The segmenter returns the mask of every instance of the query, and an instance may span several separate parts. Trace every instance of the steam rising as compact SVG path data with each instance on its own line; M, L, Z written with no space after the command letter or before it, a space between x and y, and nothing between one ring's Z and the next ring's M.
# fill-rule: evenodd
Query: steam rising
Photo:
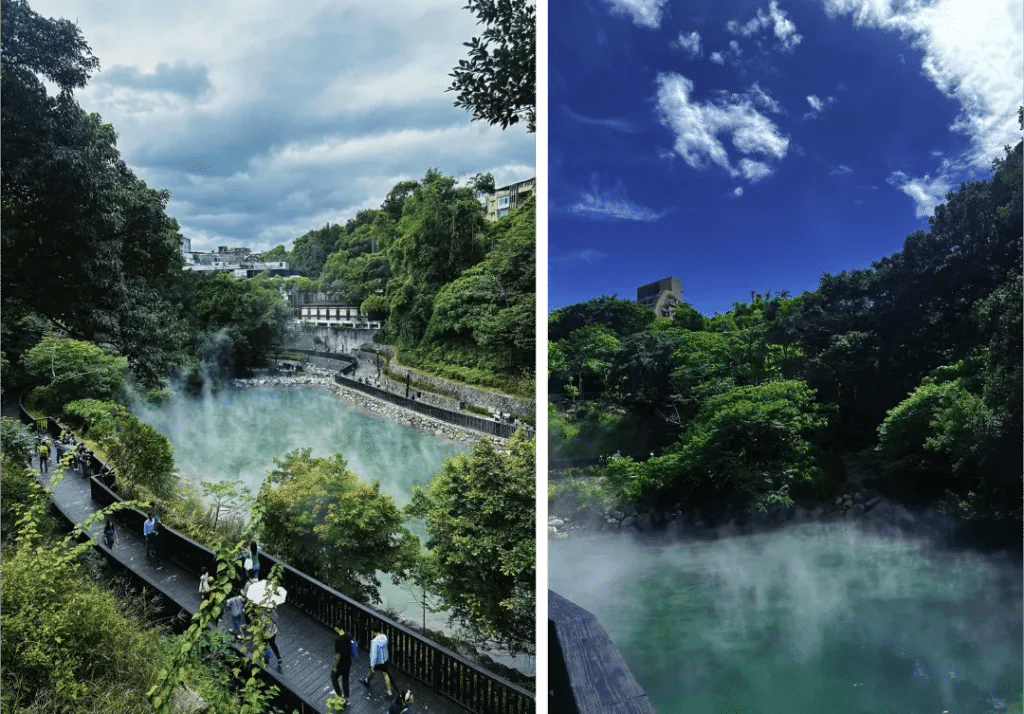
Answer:
M328 456L340 451L345 456L349 467L366 483L379 478L382 491L391 495L400 506L408 503L416 485L426 485L442 465L443 459L465 451L464 446L350 407L326 391L313 387L269 387L253 389L227 390L197 398L175 393L168 403L159 407L133 405L133 412L170 439L174 447L174 458L180 474L194 483L240 479L255 495L276 458L296 449L310 447L314 456Z
M992 712L1021 696L1022 646L1022 593L1020 564L980 556L932 552L924 541L886 539L861 533L851 525L806 525L771 534L728 538L712 542L669 543L620 537L555 541L549 544L550 588L596 614L661 713L735 711L792 713L842 711Z

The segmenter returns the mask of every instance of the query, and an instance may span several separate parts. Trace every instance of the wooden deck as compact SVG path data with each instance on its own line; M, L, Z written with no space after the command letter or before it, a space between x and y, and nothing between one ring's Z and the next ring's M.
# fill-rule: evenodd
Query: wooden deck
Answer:
M277 642L283 658L281 674L277 672L273 660L267 671L274 683L298 696L307 710L326 713L325 702L334 692L330 681L335 635L333 630L286 603L279 608L279 631ZM119 542L110 550L101 544L102 522L89 529L97 548L110 555L153 589L165 595L168 614L182 613L186 619L196 612L200 603L197 577L167 561L152 562L146 556L145 545L140 538L124 529L119 529ZM49 475L39 478L45 487L52 488L52 496L57 507L70 522L80 524L97 509L90 495L89 481L73 471L68 471L54 486ZM345 711L354 714L379 714L387 710L389 701L384 692L381 677L376 676L368 689L358 681L368 670L368 643L360 642L360 658L354 662L350 676L350 701ZM467 710L391 668L395 687L412 689L415 697L414 710L444 714L470 714ZM224 613L219 627L226 631L231 621L230 614Z
M656 714L654 709L623 658L601 625L591 613L549 590L548 601L549 625L549 711L553 714Z

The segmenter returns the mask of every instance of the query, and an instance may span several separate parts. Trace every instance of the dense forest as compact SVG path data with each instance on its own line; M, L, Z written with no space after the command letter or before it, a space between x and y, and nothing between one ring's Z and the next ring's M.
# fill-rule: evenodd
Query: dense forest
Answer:
M0 231L3 254L0 342L5 400L25 394L35 417L54 416L73 429L114 469L122 496L158 509L167 525L211 547L226 565L213 595L184 635L153 627L143 596L106 587L111 577L90 554L91 546L58 534L31 466L33 440L17 421L2 420L2 694L4 711L169 711L171 688L185 681L213 703L212 711L266 712L268 692L252 684L257 663L234 659L228 638L207 631L229 595L235 555L252 537L352 597L376 603L379 568L430 593L477 637L517 652L532 650L535 576L533 441L520 432L501 450L488 440L445 465L407 510L347 468L344 456L314 457L306 450L283 455L258 494L248 494L239 482L187 483L178 478L169 441L126 409L132 398L166 399L169 380L236 376L262 366L283 345L292 315L284 297L290 292L334 291L388 322L385 338L406 362L450 368L448 375L499 386L532 384L534 325L534 221L532 204L488 225L480 198L494 183L484 175L464 186L435 170L395 186L378 211L363 211L343 228L332 225L298 238L289 257L312 277L244 280L183 270L180 226L166 211L169 193L149 187L121 160L113 127L79 107L74 95L100 66L75 23L38 16L24 0L2 0ZM476 513L494 512L484 523L447 519L456 495ZM433 548L425 551L404 525L409 518L422 519ZM470 564L443 546L453 537L487 560ZM330 567L316 569L309 553L331 554Z
M850 457L876 474L875 487L912 505L935 506L962 519L1021 524L1022 471L1022 144L993 162L991 179L964 184L948 195L929 220L929 230L908 235L901 251L877 261L870 268L822 275L818 289L795 296L751 293L751 301L707 318L685 303L671 318L660 318L636 303L606 296L553 311L549 319L550 450L552 461L571 462L612 456L592 471L604 477L585 486L556 486L554 494L569 488L588 489L591 502L645 504L661 509L698 510L711 520L784 510L799 499L822 500L842 489Z
M374 318L387 318L385 331L377 340L393 346L405 364L416 365L452 379L505 388L523 395L532 395L535 346L535 206L532 200L494 223L486 222L481 197L495 187L490 174L474 176L468 186L458 187L454 179L430 168L421 181L401 181L393 187L379 209L361 211L343 226L330 224L297 237L290 252L280 245L263 254L265 260L283 260L304 273L306 279L276 279L266 282L286 290L330 292Z

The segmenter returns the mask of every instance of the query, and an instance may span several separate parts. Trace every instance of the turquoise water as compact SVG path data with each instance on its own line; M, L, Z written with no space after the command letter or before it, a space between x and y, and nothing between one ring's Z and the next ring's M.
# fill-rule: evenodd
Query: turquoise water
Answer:
M1020 565L1001 558L933 551L924 541L892 540L863 534L847 524L803 526L772 534L684 544L642 542L624 538L598 538L551 542L549 546L550 588L594 613L613 639L659 713L819 714L827 711L860 714L957 714L1018 711L1022 690L1022 574Z
M466 451L467 447L423 431L412 429L347 405L322 388L297 386L227 389L201 399L177 393L161 407L138 405L132 408L137 415L170 439L179 473L193 482L241 479L255 495L276 458L298 448L311 448L314 456L327 456L339 452L345 456L349 467L366 483L378 478L382 491L391 495L400 506L408 503L416 485L425 486L442 466L444 458Z

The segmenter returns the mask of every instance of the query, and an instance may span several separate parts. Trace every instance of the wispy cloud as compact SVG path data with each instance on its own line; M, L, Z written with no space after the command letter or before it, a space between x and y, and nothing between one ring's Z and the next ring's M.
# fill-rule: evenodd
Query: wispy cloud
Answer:
M804 114L804 119L813 119L818 117L828 105L830 105L836 101L834 97L830 96L823 100L814 94L806 96L806 99L812 110Z
M687 35L680 33L677 43L680 49L694 59L698 58L702 55L701 40L699 33L695 31Z
M936 206L943 202L952 185L948 178L942 175L931 178L929 174L921 178L911 178L901 171L894 171L886 181L890 185L895 187L907 195L914 201L916 209L915 213L916 217L928 217L932 215Z
M755 17L744 23L734 20L729 21L726 25L727 31L733 34L749 37L760 33L770 27L778 42L777 49L791 52L802 39L802 35L797 33L795 24L789 20L785 11L780 9L776 0L771 0L767 13L759 8Z
M602 189L596 176L592 181L591 190L582 192L577 201L563 209L568 213L583 218L594 220L618 220L648 222L654 222L667 215L668 211L655 211L628 198L626 190L622 182L618 181L614 187Z
M778 127L755 107L755 101L748 96L735 95L719 96L715 101L699 102L692 99L694 84L687 78L673 73L665 73L658 76L658 110L662 123L671 128L676 135L675 150L691 167L703 170L713 164L719 166L734 178L743 178L751 182L761 180L774 171L768 162L782 160L788 151L789 139L781 133ZM721 135L731 136L731 146L745 156L740 159L738 166L734 166Z
M655 29L660 28L663 7L668 0L606 0L611 7L613 14L622 14L630 16L637 26Z
M599 250L586 248L572 251L552 250L548 260L554 264L574 266L582 263L589 266L593 266L607 258L608 254Z
M840 165L830 170L829 175L832 176L839 176L849 174L854 171L849 167L844 165Z
M568 105L561 105L565 114L575 121L586 125L602 127L625 133L637 133L637 129L626 121L615 118L601 118L586 116L573 111Z

